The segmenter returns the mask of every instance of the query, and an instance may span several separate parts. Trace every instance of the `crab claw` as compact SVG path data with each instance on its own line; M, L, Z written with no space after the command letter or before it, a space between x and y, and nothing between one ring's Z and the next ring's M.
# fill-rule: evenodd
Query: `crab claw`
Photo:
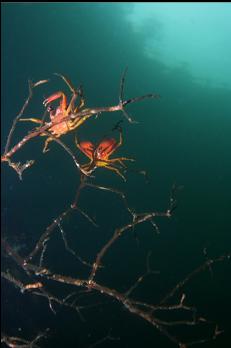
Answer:
M50 103L57 98L52 98L55 96L53 95L49 97L44 100L43 103L44 106L47 107L49 103Z
M46 108L48 104L48 98L44 100L43 103L43 104Z
M49 97L44 100L43 103L43 104L46 108L50 102L51 104L51 102L60 98L61 98L60 107L61 105L62 110L65 110L67 106L67 100L65 94L63 92L59 91L60 92L57 92L53 94Z
M49 103L48 98L44 100L43 103L44 106L47 107Z

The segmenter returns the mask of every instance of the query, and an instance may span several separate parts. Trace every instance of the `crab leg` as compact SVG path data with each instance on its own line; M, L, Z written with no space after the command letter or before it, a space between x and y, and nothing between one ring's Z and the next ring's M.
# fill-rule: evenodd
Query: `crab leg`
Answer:
M78 96L79 93L78 92L72 84L71 81L61 74L55 73L54 74L62 78L69 88L70 90L73 94L73 95L67 109L67 114L71 113L69 112L74 112L74 105L75 101ZM82 94L81 92L80 94Z
M127 161L125 160L129 161L133 161L134 163L135 160L131 158L121 157L120 158L108 159L107 162L112 163L117 162L121 163L123 161Z
M72 93L74 94L77 93L75 89L70 80L61 74L57 73L54 73L54 75L61 77L67 85Z
M107 165L104 167L112 171L114 171L117 175L121 176L124 181L126 181L126 179L119 170L119 169L109 165Z
M72 125L68 125L69 129L72 130L73 130L78 127L83 123L90 117L93 115L89 114L87 115L85 115L81 117L78 117L74 120Z
M48 145L52 140L53 142L53 138L52 137L48 137L45 141L44 148L43 149L43 153L45 153L49 151L48 146Z
M108 154L109 157L116 149L117 149L121 146L123 142L122 132L120 129L120 137L119 141Z
M85 104L85 100L83 94L82 86L80 86L78 90L78 95L80 98L79 105L74 109L74 113L77 113Z
M34 118L22 118L18 120L21 121L30 121L30 122L42 124L44 122L42 120Z

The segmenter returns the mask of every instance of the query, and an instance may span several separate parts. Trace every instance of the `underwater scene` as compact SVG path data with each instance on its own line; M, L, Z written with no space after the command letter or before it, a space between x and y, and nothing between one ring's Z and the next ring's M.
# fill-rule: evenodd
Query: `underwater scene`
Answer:
M230 226L231 190L231 3L100 3L38 3L22 3L1 3L2 72L1 85L1 204L1 346L15 348L56 348L131 347L186 348L190 347L221 348L231 347L231 264L231 230Z

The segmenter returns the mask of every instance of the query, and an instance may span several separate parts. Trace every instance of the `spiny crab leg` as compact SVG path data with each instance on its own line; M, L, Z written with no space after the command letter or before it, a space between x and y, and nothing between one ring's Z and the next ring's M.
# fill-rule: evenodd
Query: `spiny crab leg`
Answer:
M54 75L61 77L67 85L72 93L74 94L77 93L77 92L75 88L72 84L70 80L61 74L59 73L54 73Z
M39 119L35 118L21 118L19 119L20 123L21 121L25 122L29 122L27 121L40 124L43 124L43 121Z
M73 95L70 102L68 107L67 110L67 114L71 113L69 112L74 112L74 105L75 101L78 96L78 90L76 90L72 83L71 82L71 81L61 74L57 73L55 73L53 74L62 78L69 88Z
M110 159L106 160L110 163L113 163L118 162L123 165L125 164L120 162L125 161L130 161L135 162L135 159L123 157L121 157L119 158Z
M126 182L126 179L120 171L119 169L111 165L106 165L105 168L110 170L114 172L118 175Z

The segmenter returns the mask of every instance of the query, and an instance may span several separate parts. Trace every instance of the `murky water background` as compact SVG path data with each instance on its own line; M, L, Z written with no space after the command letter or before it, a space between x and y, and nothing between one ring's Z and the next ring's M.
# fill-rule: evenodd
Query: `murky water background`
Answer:
M134 295L147 301L151 300L155 302L188 273L204 261L203 249L207 248L208 256L214 257L230 251L231 163L230 159L231 131L231 72L230 67L231 5L227 3L217 4L159 4L61 3L2 4L2 92L1 115L3 149L13 119L20 109L27 95L27 80L52 79L48 85L39 86L24 116L29 117L41 117L44 111L42 100L57 90L69 91L61 80L52 73L58 72L68 76L76 86L83 84L87 107L114 105L118 103L119 85L122 72L128 66L125 88L126 98L154 92L161 95L160 100L148 100L129 106L128 110L139 124L128 124L121 113L103 114L86 122L76 133L79 139L97 141L107 134L119 120L123 119L124 144L118 151L118 155L133 157L137 161L131 168L146 169L151 179L145 184L144 176L128 171L126 184L112 172L97 169L95 183L113 187L126 193L130 206L140 212L166 209L173 182L184 187L178 194L178 206L171 220L157 219L161 235L156 235L150 224L144 224L137 227L138 245L131 231L117 242L105 258L105 268L98 278L104 283L124 292L145 270L147 252L152 249L151 266L161 273L147 279ZM48 327L52 330L43 347L88 347L111 331L112 336L120 337L120 341L105 341L101 347L172 347L171 343L150 326L107 298L102 298L99 305L83 312L86 322L81 322L77 313L58 307L56 316L51 312L45 299L21 293L10 284L2 280L2 304L3 330L9 334L30 337ZM21 183L12 168L2 167L2 227L9 241L20 251L30 250L46 227L73 199L80 178L71 160L57 144L51 143L49 153L42 154L44 138L40 137L27 145L14 156L16 160L36 159L36 163L26 172ZM81 206L96 219L100 227L96 229L80 216L69 218L62 224L70 242L89 261L111 235L115 227L125 224L129 217L119 198L110 193L88 190L82 195ZM201 316L206 316L226 330L224 335L203 347L228 347L230 340L230 268L227 263L214 266L213 277L207 271L197 277L185 290L190 304L199 307ZM67 255L57 234L47 255L47 264L52 264L54 271L78 276L82 271L77 262ZM62 137L83 163L87 159L75 150L74 132ZM31 128L31 124L20 124L13 139L14 144ZM8 266L5 258L2 266Z

